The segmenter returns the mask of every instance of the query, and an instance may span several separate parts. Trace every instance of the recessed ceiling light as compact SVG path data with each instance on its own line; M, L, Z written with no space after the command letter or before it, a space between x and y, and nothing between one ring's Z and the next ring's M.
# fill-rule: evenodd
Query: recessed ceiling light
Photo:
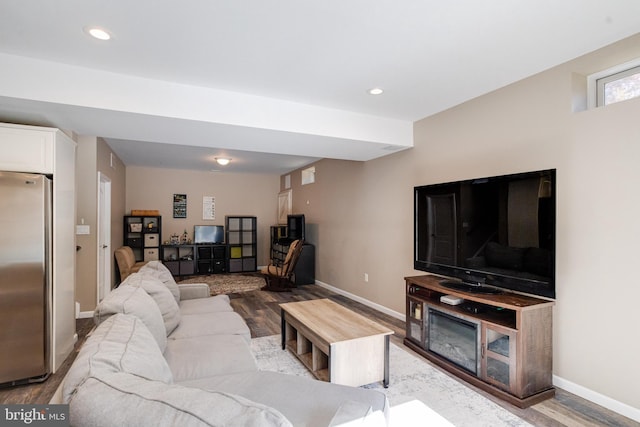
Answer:
M216 162L220 165L224 166L228 164L230 164L229 163L231 159L227 158L215 158Z
M112 37L111 36L107 31L101 28L95 27L85 27L85 31L90 35L95 38L101 40L108 40Z
M383 89L377 87L369 90L369 94L374 95L379 95L383 93L384 92Z

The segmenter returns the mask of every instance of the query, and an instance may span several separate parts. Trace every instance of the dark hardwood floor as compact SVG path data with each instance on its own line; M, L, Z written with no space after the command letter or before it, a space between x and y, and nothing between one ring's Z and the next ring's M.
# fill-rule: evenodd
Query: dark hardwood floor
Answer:
M405 325L402 321L316 285L306 285L297 288L290 292L276 292L256 291L230 295L233 308L244 318L251 330L252 338L280 334L280 303L320 298L328 298L378 322L393 330L392 342L410 352L403 344ZM474 387L470 387L535 426L556 427L611 426L638 427L640 424L563 390L557 388L555 397L526 409L520 409L504 402ZM79 348L93 325L93 319L78 319L77 324L79 339L74 352L64 363L60 370L43 383L0 389L0 404L41 403L45 404L49 402L76 355ZM435 367L453 378L450 374Z

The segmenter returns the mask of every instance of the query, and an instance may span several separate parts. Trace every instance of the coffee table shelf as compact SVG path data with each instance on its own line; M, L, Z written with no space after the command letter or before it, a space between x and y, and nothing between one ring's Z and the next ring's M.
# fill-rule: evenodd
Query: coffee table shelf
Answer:
M328 355L321 350L302 334L298 332L292 324L288 323L286 327L285 335L287 338L286 348L290 350L303 364L318 379L329 382L330 380L328 365Z

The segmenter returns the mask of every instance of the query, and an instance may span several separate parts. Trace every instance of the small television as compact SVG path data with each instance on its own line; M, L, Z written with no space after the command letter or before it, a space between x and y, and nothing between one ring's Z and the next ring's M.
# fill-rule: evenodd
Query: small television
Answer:
M556 183L556 169L482 178L414 187L414 269L460 280L442 281L443 285L472 292L489 292L507 290L555 299Z
M305 239L305 218L304 214L293 214L287 216L287 235L290 240Z
M220 244L224 243L224 226L220 225L194 225L194 244Z

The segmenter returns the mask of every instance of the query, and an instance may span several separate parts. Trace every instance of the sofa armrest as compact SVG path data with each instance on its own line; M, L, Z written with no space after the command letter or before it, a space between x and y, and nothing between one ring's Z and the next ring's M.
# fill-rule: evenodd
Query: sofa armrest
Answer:
M208 285L204 283L192 283L188 284L177 284L180 291L180 299L185 300L201 298L205 298L211 296L210 289Z

